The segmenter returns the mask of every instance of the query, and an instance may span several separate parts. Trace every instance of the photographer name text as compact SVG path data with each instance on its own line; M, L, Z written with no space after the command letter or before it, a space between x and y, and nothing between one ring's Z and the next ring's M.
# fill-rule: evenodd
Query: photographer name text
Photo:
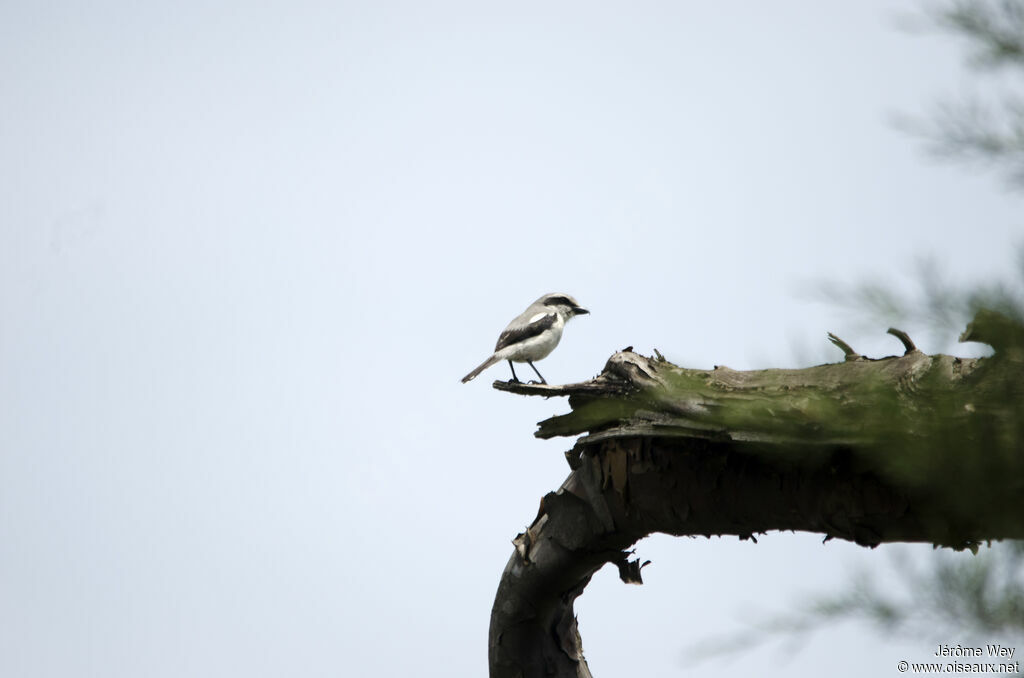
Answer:
M990 644L983 646L971 646L940 644L934 654L937 657L986 657L1013 658L1016 648L1004 646L999 644Z

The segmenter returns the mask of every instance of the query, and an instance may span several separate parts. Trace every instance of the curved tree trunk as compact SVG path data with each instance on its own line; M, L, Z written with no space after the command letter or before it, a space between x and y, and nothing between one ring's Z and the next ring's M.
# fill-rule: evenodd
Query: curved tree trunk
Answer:
M604 563L615 563L624 582L641 583L641 564L627 550L639 539L656 531L676 535L735 535L747 539L769 530L802 530L871 547L883 542L924 542L971 549L984 539L1024 538L1024 466L1016 438L1005 455L988 447L995 436L1019 430L1021 417L993 404L1019 406L1024 374L1016 357L967 360L921 354L903 334L906 355L867 361L836 339L847 354L847 362L799 370L688 370L626 351L612 356L600 377L585 383L561 386L494 383L495 388L528 395L569 395L572 413L542 422L537 436L585 434L567 456L573 470L560 489L545 496L532 526L514 540L515 549L503 573L490 618L489 655L491 678L528 678L544 676L589 676L573 611L574 601ZM993 462L977 464L979 455Z

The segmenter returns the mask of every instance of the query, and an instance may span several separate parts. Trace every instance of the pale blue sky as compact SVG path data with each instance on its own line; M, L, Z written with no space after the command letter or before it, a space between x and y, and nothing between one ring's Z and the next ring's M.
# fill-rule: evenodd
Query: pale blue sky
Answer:
M467 386L457 380L486 356L502 326L542 292L568 292L590 309L540 368L551 382L587 379L620 347L654 348L685 366L765 367L830 356L824 333L834 330L867 354L896 353L898 343L803 295L816 279L847 282L900 277L919 256L933 255L957 282L1008 272L1023 220L1019 201L988 174L935 164L886 121L891 113L925 111L938 95L975 85L953 40L900 33L894 17L919 5L908 1L543 3L385 2L372 3L8 3L0 6L0 484L0 675L18 677L485 675L488 611L513 538L567 473L562 454L572 441L536 441L534 422L567 409L565 402L521 399L488 388L506 369L498 366ZM601 571L578 604L584 643L594 675L681 676L683 649L705 634L731 630L750 608L783 609L802 592L843 584L852 564L883 562L882 554L810 536L770 535L759 543L657 538L641 543L646 586L623 587L611 571ZM762 676L881 674L956 637L896 644L847 625L822 635L788 665L774 651L743 655L728 668ZM724 668L711 662L686 675L715 676Z

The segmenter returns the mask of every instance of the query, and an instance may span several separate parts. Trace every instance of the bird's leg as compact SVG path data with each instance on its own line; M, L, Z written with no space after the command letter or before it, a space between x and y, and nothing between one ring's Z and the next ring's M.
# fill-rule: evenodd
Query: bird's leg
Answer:
M540 383L546 385L547 383L546 381L533 364L532 361L527 361L530 366L534 371L540 379Z
M516 383L521 383L516 374L514 368L513 364L511 360L508 360L509 365L512 372L512 378L511 382Z

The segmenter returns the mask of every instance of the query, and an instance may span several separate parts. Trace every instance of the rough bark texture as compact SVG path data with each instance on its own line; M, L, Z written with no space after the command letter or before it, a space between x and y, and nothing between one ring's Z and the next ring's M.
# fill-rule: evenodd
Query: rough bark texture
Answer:
M1011 458L995 455L991 463L978 463L1002 422L1016 431L1014 412L988 412L986 402L1019 402L1024 371L1011 349L994 358L970 360L920 353L905 334L895 333L907 350L904 356L868 361L841 342L847 362L798 370L688 370L626 351L613 355L600 376L586 383L556 386L495 382L495 388L527 395L568 395L573 412L541 423L537 436L582 435L567 456L572 472L560 488L544 497L535 521L514 542L516 547L502 576L492 612L489 643L491 677L589 676L572 606L597 570L610 561L618 566L623 582L640 583L641 562L629 559L631 545L648 534L754 536L769 530L805 530L871 547L883 542L924 542L970 549L985 539L1024 538L1024 482L1016 443L1010 443ZM965 435L946 447L934 441L950 437L929 427L936 418ZM980 475L961 471L966 466L984 469Z

